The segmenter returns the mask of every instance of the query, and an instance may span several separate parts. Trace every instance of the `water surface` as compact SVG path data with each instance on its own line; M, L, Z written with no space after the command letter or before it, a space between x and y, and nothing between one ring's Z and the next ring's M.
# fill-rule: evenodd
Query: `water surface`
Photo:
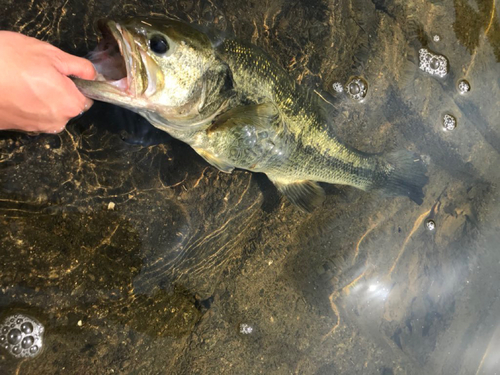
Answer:
M335 129L344 142L369 153L408 149L422 155L428 166L430 180L420 207L404 197L386 198L347 187L329 186L324 207L306 216L280 197L266 177L243 171L225 174L206 164L195 152L128 111L98 102L85 116L71 122L62 134L31 136L5 132L0 135L0 319L19 312L34 317L45 326L43 353L33 359L20 361L0 350L0 372L8 374L385 374L496 374L500 368L500 217L498 198L500 135L500 37L499 2L494 0L250 1L112 1L0 0L4 11L0 27L43 39L81 56L96 45L96 19L129 15L167 15L205 25L260 45L300 83L342 97ZM441 78L418 69L418 50L423 47L448 59L448 73ZM363 77L369 85L365 100L359 103L332 89L336 81L343 85L353 76ZM443 132L443 117L448 114L456 118L457 129ZM468 80L471 90L462 95L457 87L460 79ZM430 218L436 224L433 231L426 225Z

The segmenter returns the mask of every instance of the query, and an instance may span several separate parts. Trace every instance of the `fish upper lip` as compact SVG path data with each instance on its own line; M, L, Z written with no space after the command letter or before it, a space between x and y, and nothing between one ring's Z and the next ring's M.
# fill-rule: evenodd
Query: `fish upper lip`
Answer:
M124 88L119 85L121 80L113 81L106 80L107 83L120 89L123 89L123 93L131 94L132 83L132 52L131 50L132 46L131 41L126 39L129 34L126 30L117 23L109 20L98 20L98 27L103 37L110 36L114 39L117 44L125 64L126 74L126 85Z

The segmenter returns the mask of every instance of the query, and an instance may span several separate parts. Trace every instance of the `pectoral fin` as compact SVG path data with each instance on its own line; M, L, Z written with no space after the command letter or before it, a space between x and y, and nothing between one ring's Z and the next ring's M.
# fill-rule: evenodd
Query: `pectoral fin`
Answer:
M263 103L261 104L240 106L229 110L217 118L213 124L207 131L208 134L218 131L228 130L232 128L245 126L248 125L255 127L257 129L266 129L283 126L280 118L279 113L275 105L271 103Z
M235 167L227 162L223 160L204 150L195 148L195 151L207 161L208 163L217 168L223 172L227 173L231 173L234 169Z
M322 204L325 198L325 191L315 182L308 180L290 182L286 182L271 179L279 191L283 194L295 205L302 210L307 212L311 212Z

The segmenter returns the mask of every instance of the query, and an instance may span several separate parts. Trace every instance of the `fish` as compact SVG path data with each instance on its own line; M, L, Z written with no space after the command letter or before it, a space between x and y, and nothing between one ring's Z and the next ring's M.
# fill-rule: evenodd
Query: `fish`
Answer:
M318 91L298 83L263 50L252 44L230 37L211 37L201 27L176 20L160 18L129 18L118 21L102 20L97 23L102 36L96 48L88 57L96 68L99 77L93 81L74 78L75 84L85 96L127 108L143 116L153 125L189 145L210 164L223 172L230 173L236 168L266 174L279 191L301 210L311 212L323 204L326 195L321 183L348 185L366 191L377 191L386 196L406 196L420 205L424 200L423 188L427 183L426 166L416 154L406 150L400 150L382 155L365 153L343 143L335 134L335 122L338 115L335 105Z

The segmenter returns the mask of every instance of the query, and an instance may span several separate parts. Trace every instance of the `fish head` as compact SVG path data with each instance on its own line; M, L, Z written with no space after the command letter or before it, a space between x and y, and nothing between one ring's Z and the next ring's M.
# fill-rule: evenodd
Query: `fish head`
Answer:
M207 126L210 122L223 108L228 96L220 94L227 87L225 75L229 74L227 66L217 59L213 45L207 35L188 24L176 20L143 18L131 18L120 21L102 20L98 22L102 37L96 49L87 56L93 63L98 74L96 81L73 80L82 93L90 98L115 104L125 107L141 114L150 120L155 126L177 130L191 130Z

